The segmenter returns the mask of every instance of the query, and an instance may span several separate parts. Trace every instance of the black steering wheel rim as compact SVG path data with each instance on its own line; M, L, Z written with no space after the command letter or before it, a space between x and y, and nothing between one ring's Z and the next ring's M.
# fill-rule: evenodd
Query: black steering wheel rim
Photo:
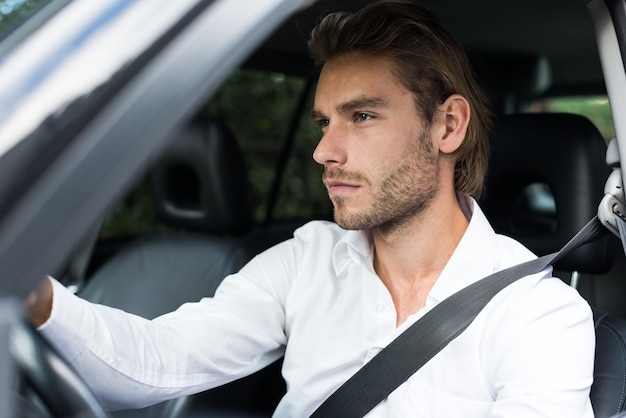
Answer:
M19 372L28 386L37 394L54 417L106 418L107 416L96 398L77 374L46 340L31 326L24 322L18 322L13 329L11 337L11 353Z

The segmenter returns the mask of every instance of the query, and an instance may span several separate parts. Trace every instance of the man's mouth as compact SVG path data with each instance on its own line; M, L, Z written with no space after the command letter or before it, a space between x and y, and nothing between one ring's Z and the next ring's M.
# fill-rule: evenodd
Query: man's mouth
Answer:
M344 197L349 195L357 191L361 187L359 184L345 181L341 180L331 179L325 179L324 182L327 188L330 197Z

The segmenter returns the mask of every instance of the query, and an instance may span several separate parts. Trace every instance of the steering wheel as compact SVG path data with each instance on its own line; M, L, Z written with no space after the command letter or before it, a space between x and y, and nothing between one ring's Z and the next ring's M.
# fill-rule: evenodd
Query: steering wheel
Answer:
M106 414L95 397L72 368L65 362L48 342L31 326L24 322L18 321L11 335L11 353L19 371L25 382L39 397L54 417L107 418Z

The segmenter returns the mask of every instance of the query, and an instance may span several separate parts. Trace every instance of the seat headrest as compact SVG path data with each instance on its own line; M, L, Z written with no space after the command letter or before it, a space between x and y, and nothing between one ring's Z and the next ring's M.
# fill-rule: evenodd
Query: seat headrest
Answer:
M152 192L157 216L163 221L172 225L192 230L223 234L238 234L247 231L252 225L252 213L246 167L242 155L233 135L226 126L213 118L203 117L194 120L185 128L159 161L154 166L150 174Z
M542 255L557 251L591 219L597 214L598 205L603 195L604 185L610 171L605 162L606 147L601 135L593 124L586 117L570 114L519 114L502 116L497 122L491 142L491 154L486 194L480 203L496 231L517 239L538 255ZM599 274L605 272L611 267L615 252L613 243L608 237L582 247L555 265L557 269Z
M474 51L469 53L469 58L482 86L493 102L498 112L505 113L510 109L515 109L517 99L527 97L536 97L549 89L552 83L552 73L550 64L547 58L543 55L531 53L507 51L493 52L484 52Z

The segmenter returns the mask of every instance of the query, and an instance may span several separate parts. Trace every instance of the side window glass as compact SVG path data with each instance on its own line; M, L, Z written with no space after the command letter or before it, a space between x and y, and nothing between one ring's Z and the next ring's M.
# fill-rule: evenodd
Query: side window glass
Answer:
M561 112L579 114L585 116L593 122L607 142L615 136L613 121L608 99L606 95L592 95L590 96L577 96L549 97L533 101L530 106L529 110L534 113L545 112Z
M278 199L273 206L272 219L283 219L306 218L314 216L314 212L320 209L321 204L316 202L320 197L319 188L315 185L321 185L321 173L312 159L312 151L319 138L319 130L314 128L309 121L310 106L305 106L305 115L294 115L307 85L305 78L259 71L240 71L232 76L224 85L207 107L207 111L221 119L233 130L246 160L251 185L255 219L259 223L266 219L272 190L280 159L287 140L288 130L294 116L300 117L294 143L285 171L282 175Z
M48 4L50 0L0 0L0 39L5 38L14 30L25 22L38 11Z
M320 128L314 125L310 117L310 111L312 107L314 91L311 91L303 113L300 117L298 127L295 136L294 146L281 181L281 186L273 214L273 219L332 219L332 207L325 187L322 182L323 167L313 160L313 153L321 137Z
M233 133L244 156L248 173L255 221L259 223L266 220L272 189L290 125L307 84L304 78L261 71L242 70L233 74L201 111L210 114L224 122ZM311 123L309 115L312 92L310 92L309 103L304 109L303 115L298 115L299 121L290 155L281 179L277 200L273 206L272 219L304 219L328 217L330 213L330 204L324 187L321 182L321 168L312 158L313 151L321 135L320 131ZM113 209L103 225L102 238L117 238L138 235L167 228L158 222L153 210L148 180L144 179Z
M144 177L125 197L110 211L103 224L100 234L101 238L106 239L113 239L130 237L139 235L150 232L168 229L165 225L159 223L156 217L150 192L150 187L148 179Z

